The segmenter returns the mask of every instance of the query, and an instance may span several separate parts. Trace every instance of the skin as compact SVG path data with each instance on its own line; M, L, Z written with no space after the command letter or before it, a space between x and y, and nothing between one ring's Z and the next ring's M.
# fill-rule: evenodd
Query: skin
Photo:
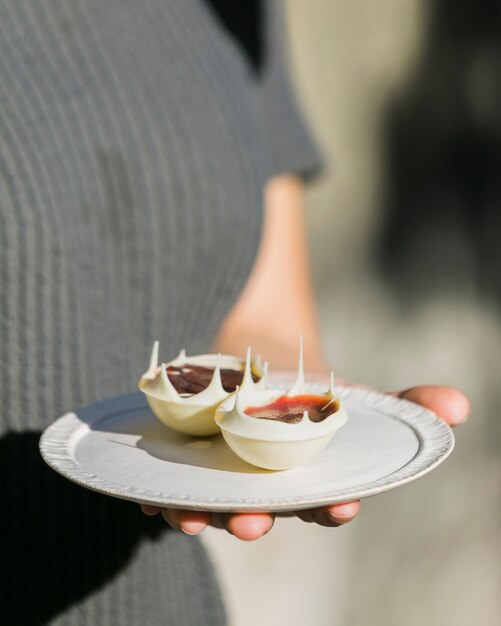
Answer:
M255 265L245 288L223 325L214 345L214 351L230 354L244 354L248 345L252 346L254 354L260 353L266 356L274 369L293 370L296 366L298 337L303 335L305 364L309 380L327 381L330 368L323 354L310 277L309 259L304 220L303 186L299 179L288 174L270 181L265 191L265 216L261 246ZM170 526L187 534L198 536L208 525L225 530L244 542L256 540L270 531L277 516L287 517L296 516L306 522L335 528L354 519L360 510L360 500L318 508L279 514L266 512L228 514L168 509L141 504L142 511L147 515L161 514ZM455 388L436 385L424 385L390 393L395 396L410 400L432 410L439 417L454 427L466 421L470 412L470 405L466 396Z

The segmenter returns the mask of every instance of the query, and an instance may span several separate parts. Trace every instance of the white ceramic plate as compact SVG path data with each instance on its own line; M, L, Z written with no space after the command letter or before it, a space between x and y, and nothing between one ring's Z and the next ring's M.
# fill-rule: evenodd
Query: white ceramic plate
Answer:
M322 452L303 465L281 472L261 470L242 461L229 449L220 435L207 438L193 438L168 429L152 414L140 392L115 397L64 415L47 428L41 438L40 447L43 458L53 469L82 486L113 496L137 502L180 508L220 511L286 511L361 498L391 489L424 475L444 460L454 448L454 438L450 428L431 412L411 402L356 388L340 387L336 390L345 401L349 420ZM323 391L323 386L311 385L312 391Z

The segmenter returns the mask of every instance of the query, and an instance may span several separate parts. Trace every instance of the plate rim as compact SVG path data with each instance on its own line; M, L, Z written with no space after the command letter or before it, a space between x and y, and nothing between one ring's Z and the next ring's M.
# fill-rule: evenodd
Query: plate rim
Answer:
M182 496L123 485L108 480L96 475L78 463L71 454L71 441L77 430L103 419L148 407L143 394L137 391L108 398L77 409L58 418L45 429L40 437L39 446L42 457L50 467L74 483L97 492L138 503L174 508L220 512L250 512L265 511L282 512L311 508L368 497L402 486L427 474L444 461L454 449L455 441L452 429L432 411L408 400L366 389L348 386L336 386L336 392L345 401L353 400L372 410L380 410L386 415L404 423L413 430L419 442L419 447L414 457L396 471L360 486L334 490L312 496L281 497L260 499L254 498L243 498L237 503L234 498L218 498L195 495ZM318 391L324 386L311 384L311 391ZM106 413L112 409L114 414Z

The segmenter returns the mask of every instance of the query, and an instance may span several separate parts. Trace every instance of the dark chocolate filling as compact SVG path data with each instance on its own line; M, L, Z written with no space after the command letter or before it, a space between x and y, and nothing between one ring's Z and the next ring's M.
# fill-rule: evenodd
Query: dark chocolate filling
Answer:
M167 371L169 379L178 393L194 394L203 391L210 383L215 368L186 363L180 366L168 366ZM237 385L241 385L243 378L244 370L225 369L221 369L221 377L223 388L228 392L235 391ZM253 373L252 376L255 382L259 381L259 377Z

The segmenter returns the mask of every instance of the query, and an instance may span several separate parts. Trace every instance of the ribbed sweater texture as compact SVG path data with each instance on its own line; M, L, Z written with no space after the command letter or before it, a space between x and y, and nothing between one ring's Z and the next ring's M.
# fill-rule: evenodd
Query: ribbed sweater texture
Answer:
M206 351L249 274L259 245L262 220L262 189L268 177L289 171L307 175L318 167L318 154L292 98L284 61L281 11L271 2L265 4L266 53L262 69L257 73L236 39L220 21L212 3L195 0L0 0L0 534L1 556L0 624L5 625L188 625L225 624L225 613L212 567L198 539L172 531L158 518L146 518L136 505L91 492L70 483L44 465L37 450L40 432L60 414L100 399L132 390L145 367L153 339L160 339L162 360L172 358L182 346L192 353Z

